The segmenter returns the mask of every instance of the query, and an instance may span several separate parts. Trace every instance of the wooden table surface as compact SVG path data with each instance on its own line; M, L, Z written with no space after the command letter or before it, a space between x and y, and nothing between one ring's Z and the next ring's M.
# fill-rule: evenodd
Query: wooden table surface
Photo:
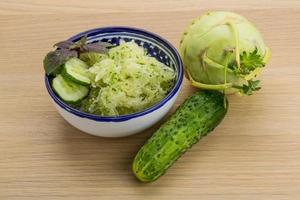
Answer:
M119 199L160 199L249 200L300 199L300 38L300 0L253 0L249 1L231 0L202 1L184 0L121 1L112 0L102 1L0 0L0 172L0 200L23 199ZM272 49L272 58L262 75L263 89L251 97L242 98L230 95L230 110L224 121L215 131L192 148L159 180L150 184L141 184L134 177L130 169L132 160L136 152L157 127L131 137L116 139L107 139L88 135L77 130L64 121L56 111L50 101L43 82L43 74L42 61L44 56L55 42L65 39L78 32L97 27L113 25L125 25L143 28L159 34L177 46L183 29L189 21L207 10L230 10L238 12L253 21L263 34L266 44ZM186 80L175 107L179 105L193 89Z

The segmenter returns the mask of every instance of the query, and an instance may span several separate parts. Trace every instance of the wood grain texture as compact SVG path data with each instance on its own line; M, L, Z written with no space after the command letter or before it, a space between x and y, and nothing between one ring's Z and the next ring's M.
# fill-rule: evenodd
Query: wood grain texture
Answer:
M202 1L184 0L148 1L128 0L74 1L0 0L0 128L0 200L23 199L134 199L192 199L215 200L271 200L300 199L300 45L300 0L256 0L248 1L230 0ZM261 31L267 44L272 49L272 58L261 77L263 81L263 89L255 95L245 98L230 96L230 110L222 124L211 134L196 145L175 164L164 177L151 184L142 184L135 180L129 168L136 152L157 127L128 138L108 139L87 135L73 128L62 119L51 104L43 83L42 59L56 41L65 39L74 34L91 28L112 25L126 25L139 27L158 33L177 46L182 31L189 21L207 10L232 10L240 13L254 22ZM185 80L184 85L175 107L179 105L194 89Z

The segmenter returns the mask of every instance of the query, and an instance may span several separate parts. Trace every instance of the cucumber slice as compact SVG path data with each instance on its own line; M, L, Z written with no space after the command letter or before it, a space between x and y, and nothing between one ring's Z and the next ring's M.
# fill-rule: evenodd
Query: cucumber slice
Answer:
M80 85L69 80L64 78L61 74L58 74L52 81L52 87L55 92L64 102L71 103L76 103L80 102L83 98L87 96L89 92L89 87Z
M62 74L65 78L69 79L72 81L81 85L86 85L86 86L90 85L91 81L89 77L88 66L86 63L81 60L77 58L72 58L66 62L63 69Z

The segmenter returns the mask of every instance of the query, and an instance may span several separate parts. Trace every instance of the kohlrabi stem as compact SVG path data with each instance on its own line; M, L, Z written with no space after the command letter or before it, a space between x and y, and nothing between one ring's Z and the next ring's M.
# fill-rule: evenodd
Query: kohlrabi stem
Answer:
M206 76L209 82L211 82L209 75L207 71L207 66L206 65L205 58L207 58L206 51L205 49L204 51L200 56L200 60L202 63L203 70L206 74Z
M212 60L208 57L207 57L205 53L202 58L202 59L204 63L214 67L222 69L223 67L224 69L224 65L218 63Z
M235 47L236 61L238 69L240 69L240 57L239 42L239 34L236 27L236 24L234 23L230 20L229 20L225 23L228 25L232 28L234 38L235 42Z
M249 80L253 79L254 78L261 72L262 68L260 67L258 68L257 68L252 71L247 75L243 78L248 81Z
M231 55L229 51L224 52L226 53L225 61L224 66L224 85L228 84L227 83L227 71L229 62L230 56ZM224 89L224 107L226 108L227 105L226 100L226 94L225 96L226 92L226 86Z
M266 46L265 54L263 59L263 63L267 63L269 61L271 54L271 52L269 48L267 47Z
M224 66L224 82L225 86L227 83L227 72L229 60L229 56L230 56L229 52L226 52L226 54ZM226 89L226 87L224 90L224 94Z
M186 72L190 81L193 86L200 88L212 90L224 90L228 88L231 88L232 84L231 83L227 83L227 73L228 67L227 69L228 60L225 66L215 62L209 58L207 57L206 52L203 52L202 56L201 54L202 60L201 58L202 64L202 66L205 68L205 65L208 65L213 66L219 68L225 68L224 71L226 75L226 82L222 84L206 84L195 81L188 70L186 70ZM209 76L206 70L207 69L204 69L205 73L207 73L207 76L209 80Z
M213 85L211 84L206 84L195 81L190 74L188 70L187 71L188 79L190 80L191 84L192 85L199 88L213 90L224 90L224 89L232 87L232 83L220 84Z

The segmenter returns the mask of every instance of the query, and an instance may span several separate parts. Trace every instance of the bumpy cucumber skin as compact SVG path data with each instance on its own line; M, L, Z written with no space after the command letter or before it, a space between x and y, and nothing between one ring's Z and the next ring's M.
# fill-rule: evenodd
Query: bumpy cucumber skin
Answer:
M64 78L69 80L80 85L87 86L88 86L92 83L89 82L89 83L81 81L68 74L67 70L65 66L64 65L61 73L61 74Z
M188 149L194 144L198 142L201 138L205 136L215 128L222 120L226 114L228 106L224 104L224 96L222 93L214 91L200 91L187 98L183 104L179 106L175 113L162 125L144 145L139 151L134 159L132 167L133 172L138 179L143 182L151 182L157 179L164 174L169 167ZM225 104L228 104L227 99Z

